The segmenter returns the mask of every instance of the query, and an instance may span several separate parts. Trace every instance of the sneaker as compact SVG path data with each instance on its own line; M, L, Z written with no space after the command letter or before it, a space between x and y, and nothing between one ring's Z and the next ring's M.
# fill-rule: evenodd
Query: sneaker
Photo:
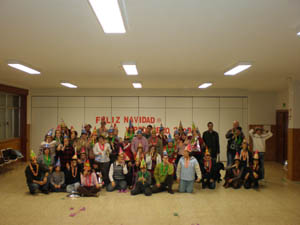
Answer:
M168 193L173 194L174 194L174 191L173 190L169 190Z
M124 193L127 193L127 189L125 189L121 191Z

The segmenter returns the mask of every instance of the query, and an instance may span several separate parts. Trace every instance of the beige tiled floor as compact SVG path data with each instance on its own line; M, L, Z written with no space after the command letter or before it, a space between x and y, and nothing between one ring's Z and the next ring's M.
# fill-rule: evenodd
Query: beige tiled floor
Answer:
M195 194L182 194L176 193L172 195L165 193L158 194L148 197L142 195L133 197L128 194L102 192L98 198L82 198L74 200L67 198L65 193L31 196L28 192L24 176L25 165L21 164L15 169L6 169L0 173L0 225L64 225L73 224L88 225L105 224L122 225L141 225L145 224L154 225L174 225L179 224L186 225L227 224L233 225L238 224L273 225L277 224L288 225L300 225L300 183L294 183L287 181L281 165L274 163L266 163L266 183L258 190L241 190L224 189L220 183L216 190L202 190L199 184L195 184ZM79 213L74 217L69 217L72 206L76 212L83 206L87 209ZM178 216L173 215L178 212Z

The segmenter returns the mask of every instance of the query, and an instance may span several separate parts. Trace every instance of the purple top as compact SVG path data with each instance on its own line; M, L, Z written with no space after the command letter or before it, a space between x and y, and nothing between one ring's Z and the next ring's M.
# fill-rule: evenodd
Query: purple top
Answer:
M140 143L142 144L144 153L148 152L148 141L143 135L140 140L138 137L134 137L132 140L131 145L131 149L133 153L136 153L137 151L137 149Z

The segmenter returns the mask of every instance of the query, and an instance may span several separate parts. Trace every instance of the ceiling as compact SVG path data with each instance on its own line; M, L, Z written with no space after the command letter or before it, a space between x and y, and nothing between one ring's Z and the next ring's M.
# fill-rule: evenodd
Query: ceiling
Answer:
M77 85L81 88L132 88L131 81L141 81L144 88L196 88L199 84L209 81L215 84L210 88L238 88L250 90L261 90L272 91L287 88L287 78L300 79L300 38L296 34L300 29L300 0L294 0L184 0L125 0L128 19L127 34L109 35L104 33L95 16L87 0L0 0L0 82L9 83L29 88L61 88L60 81L67 81ZM17 60L38 69L43 73L39 76L33 76L16 70L7 66L7 60ZM223 76L224 72L240 62L246 62L254 64L250 69L233 77ZM121 67L121 62L136 62L140 76L127 77Z

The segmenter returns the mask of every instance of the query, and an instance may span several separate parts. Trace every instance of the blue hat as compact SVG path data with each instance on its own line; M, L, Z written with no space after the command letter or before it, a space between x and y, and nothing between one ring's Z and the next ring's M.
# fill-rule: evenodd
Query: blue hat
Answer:
M49 130L47 134L47 136L52 136L53 134L53 128Z
M44 145L44 149L49 148L50 148L50 143L49 145L48 143Z
M178 135L179 133L180 132L176 129L174 132L174 135Z
M164 128L162 124L161 123L159 130L162 131L164 130Z
M59 166L60 168L61 164L60 159L59 157L58 159L55 166L58 167Z
M129 128L133 128L133 125L131 120L129 120Z
M137 134L142 134L142 130L140 128L137 132Z
M188 136L189 131L187 128L184 132L186 136L187 134Z
M85 129L82 129L81 134L87 134L87 133Z
M169 134L168 137L168 143L173 142L173 140L171 136L171 134Z
M108 128L108 133L113 133L114 131L114 129L111 125L109 129Z
M164 151L163 154L163 156L168 156L168 155L167 151Z

